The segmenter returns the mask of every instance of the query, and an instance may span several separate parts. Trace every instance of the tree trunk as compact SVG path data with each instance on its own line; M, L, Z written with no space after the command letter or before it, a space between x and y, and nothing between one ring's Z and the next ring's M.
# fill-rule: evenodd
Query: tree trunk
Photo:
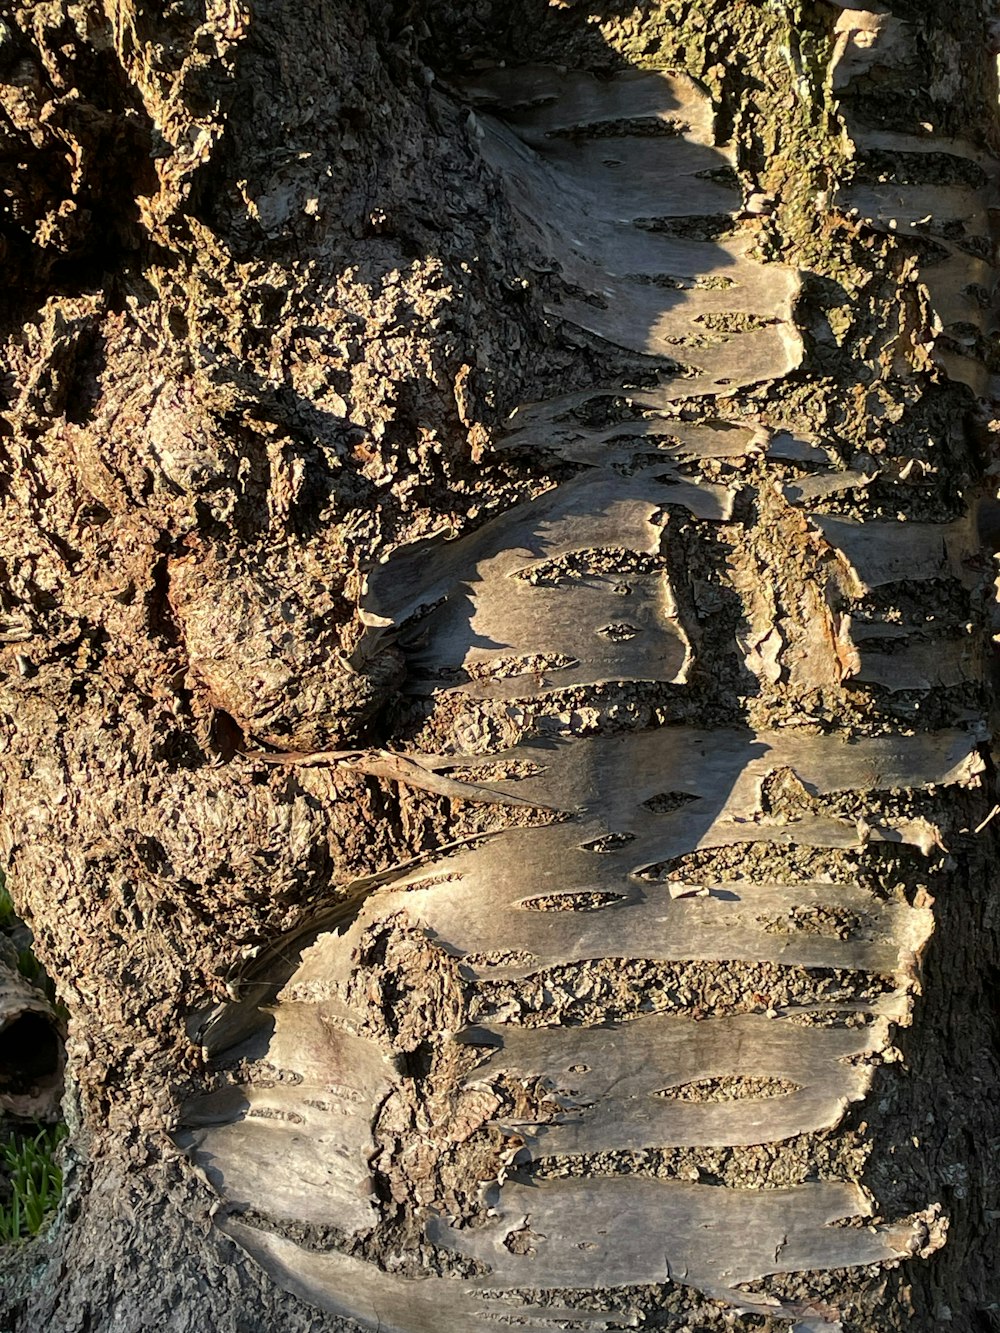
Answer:
M989 740L994 536L990 402L997 83L989 12L976 0L894 0L890 11L714 0L586 9L569 0L434 5L12 0L0 28L6 263L0 786L8 883L67 1013L67 1194L48 1235L3 1257L5 1330L65 1332L610 1328L996 1329L996 808ZM0 1066L21 1057L16 1032L0 1013Z

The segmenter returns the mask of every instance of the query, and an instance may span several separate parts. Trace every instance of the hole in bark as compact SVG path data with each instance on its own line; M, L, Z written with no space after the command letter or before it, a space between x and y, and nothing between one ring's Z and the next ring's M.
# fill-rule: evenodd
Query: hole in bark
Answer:
M626 896L609 892L591 891L593 892L566 893L538 896L523 900L517 905L521 910L542 911L595 911L617 903L629 901Z
M906 844L870 843L860 847L837 848L777 843L763 840L758 842L739 842L701 849L672 859L637 867L633 874L641 880L664 883L674 881L712 887L729 883L812 884L855 884L883 900L912 901L921 888L929 892L939 869L915 846Z
M42 1013L26 1012L16 1017L0 1031L0 1095L13 1096L24 1096L34 1089L42 1091L55 1087L61 1078L61 1042L51 1022Z
M633 841L635 835L630 833L612 832L582 844L580 849L598 853L605 853L613 851Z
M663 792L655 795L642 803L644 808L654 814L670 813L700 798L685 792Z
M613 622L601 628L596 632L613 642L621 642L629 640L639 633L638 628L626 622Z
M426 890L445 884L459 881L463 878L461 874L453 872L448 873L443 872L438 874L408 883L405 887L407 892Z
M536 959L536 955L522 950L496 950L465 954L461 961L471 967L489 968L511 966L530 966Z
M466 664L465 669L468 676L472 681L510 678L531 674L538 675L546 672L563 670L579 665L578 660L566 654L554 653L539 653L527 656L500 657L482 662L470 662Z
M564 555L527 566L514 572L511 577L542 587L553 587L594 579L604 580L613 575L630 574L654 574L664 571L663 557L621 548L601 547L568 552Z
M789 1021L856 1026L859 1012L875 1007L876 1002L893 991L898 983L893 977L854 969L807 967L772 962L750 963L737 959L715 961L709 969L701 960L669 961L611 956L543 967L524 978L483 980L470 1003L469 1016L473 1026L501 1021L525 1027L550 1027L556 1023L588 1026L627 1022L647 1013L676 1013L698 1019L726 1014L762 1012L768 1010L789 1011Z
M302 1115L292 1110L268 1106L256 1106L247 1111L246 1116L247 1120L254 1119L272 1120L292 1124L304 1124L305 1120Z
M661 1090L656 1095L665 1099L691 1103L700 1103L745 1100L762 1100L791 1094L800 1090L800 1085L782 1078L744 1076L733 1075L725 1077L708 1077Z
M567 140L571 142L578 142L592 139L630 137L661 137L674 138L690 133L692 126L683 120L656 116L636 116L600 121L590 121L583 125L577 125L546 131L545 138L549 140Z
M697 215L678 217L665 216L659 217L643 217L634 219L633 225L642 230L690 240L715 242L727 239L733 235L735 230L732 216L727 214Z
M541 775L545 771L542 766L536 763L523 760L505 760L481 764L468 768L454 767L443 768L438 771L447 776L456 776L461 780L477 783L508 781L517 781Z
M798 905L779 917L758 917L758 921L764 930L771 934L796 933L845 940L849 939L864 925L864 918L857 912L839 905L827 905L818 903Z
M228 763L238 753L246 747L246 741L242 727L227 711L215 709L212 715L209 738L211 747L224 762Z
M544 1235L537 1233L526 1224L520 1228L510 1231L505 1237L503 1242L506 1249L512 1254L521 1257L530 1257L536 1255L536 1242L545 1239Z

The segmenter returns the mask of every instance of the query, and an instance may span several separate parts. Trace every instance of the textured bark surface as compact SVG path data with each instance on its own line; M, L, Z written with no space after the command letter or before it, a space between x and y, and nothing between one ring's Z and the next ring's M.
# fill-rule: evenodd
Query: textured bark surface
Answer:
M72 1142L66 1205L49 1237L3 1259L5 1327L15 1330L311 1330L439 1326L445 1289L458 1327L488 1326L461 1278L525 1290L514 1319L673 1328L991 1329L996 1319L996 848L988 733L993 561L978 547L994 466L989 415L996 76L984 4L895 3L879 14L828 4L669 3L622 11L534 1L426 6L52 3L4 6L0 45L6 274L0 625L0 834L12 893L69 1013ZM285 1084L308 1078L318 1011L329 1107L311 1105L317 1173L338 1161L329 1190L282 1179ZM643 1248L669 1222L672 1235L727 1217L710 1273L701 1247L681 1246L685 1277ZM594 1226L621 1233L607 1249L547 1258L555 1241ZM577 1117L565 1072L605 1079ZM610 616L608 583L634 585L628 616ZM775 1261L736 1261L745 1238L769 1241ZM643 212L660 177L673 204Z

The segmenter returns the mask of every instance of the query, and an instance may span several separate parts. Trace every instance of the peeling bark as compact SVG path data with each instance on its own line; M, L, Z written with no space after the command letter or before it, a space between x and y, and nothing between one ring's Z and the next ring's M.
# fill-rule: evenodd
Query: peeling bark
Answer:
M782 1327L819 1331L991 1326L995 1222L995 788L989 748L993 561L981 541L990 524L996 73L980 4L751 6L732 0L586 13L572 2L354 9L335 4L149 4L7 5L0 37L8 270L0 589L0 830L11 890L68 1012L69 1192L51 1235L4 1259L3 1312L10 1328L235 1330Z

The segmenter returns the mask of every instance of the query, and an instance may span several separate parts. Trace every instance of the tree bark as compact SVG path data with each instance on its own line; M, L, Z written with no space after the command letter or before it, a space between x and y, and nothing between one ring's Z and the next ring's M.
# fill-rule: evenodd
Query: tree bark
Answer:
M994 576L992 404L996 78L990 11L976 0L849 8L710 0L585 9L559 0L414 6L56 0L4 6L0 50L7 274L0 593L0 835L11 891L67 1012L67 1195L48 1235L2 1257L5 1329L303 1331L612 1327L983 1330L996 1327L996 792L990 748Z

